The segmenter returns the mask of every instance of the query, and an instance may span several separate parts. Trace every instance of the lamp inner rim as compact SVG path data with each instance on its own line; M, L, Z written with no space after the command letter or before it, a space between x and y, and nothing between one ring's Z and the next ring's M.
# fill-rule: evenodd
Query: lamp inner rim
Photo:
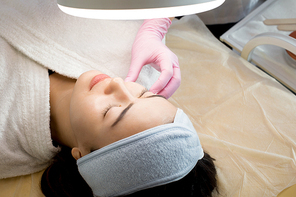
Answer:
M193 5L215 1L216 0L57 0L57 4L68 7L86 9L91 9L110 10L135 9L141 9L160 8L173 7L182 6Z

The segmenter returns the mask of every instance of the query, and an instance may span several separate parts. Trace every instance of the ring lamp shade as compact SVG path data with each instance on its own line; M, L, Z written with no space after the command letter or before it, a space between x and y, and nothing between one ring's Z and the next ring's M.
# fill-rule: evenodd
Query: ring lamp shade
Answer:
M58 5L61 10L66 13L75 16L87 18L101 19L122 20L132 20L141 19L160 18L171 17L187 15L204 12L218 7L223 4L225 0L57 0Z

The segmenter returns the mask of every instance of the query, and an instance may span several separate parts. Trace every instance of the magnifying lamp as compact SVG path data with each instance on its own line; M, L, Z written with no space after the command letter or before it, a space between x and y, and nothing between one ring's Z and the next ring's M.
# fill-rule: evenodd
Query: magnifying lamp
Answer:
M57 0L58 5L61 10L66 13L75 16L87 18L101 19L122 20L132 20L141 19L160 18L171 17L187 15L204 12L218 7L223 4L225 0Z

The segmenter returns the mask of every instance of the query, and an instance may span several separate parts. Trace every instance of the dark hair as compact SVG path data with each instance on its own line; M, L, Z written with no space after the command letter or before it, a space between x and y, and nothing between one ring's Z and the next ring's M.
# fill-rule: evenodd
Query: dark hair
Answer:
M71 153L71 149L67 147L61 147L61 151L54 157L53 162L44 172L41 179L41 189L43 193L46 197L89 197L94 197L91 189L81 176L79 173L78 168L76 164L76 160L72 157Z
M91 189L80 175L76 164L76 160L72 157L70 148L66 147L62 147L61 151L56 155L52 165L47 168L43 174L41 181L41 187L43 194L47 197L94 197ZM126 197L141 197L145 196L162 197L169 197L173 196L184 197L211 197L214 189L218 192L217 187L216 171L213 158L205 152L203 158L197 162L197 163L190 173L180 180L175 182L160 186L144 190L128 195Z

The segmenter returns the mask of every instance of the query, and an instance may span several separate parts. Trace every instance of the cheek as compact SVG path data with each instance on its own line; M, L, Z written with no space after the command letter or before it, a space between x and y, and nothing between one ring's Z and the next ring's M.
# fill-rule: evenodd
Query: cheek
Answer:
M79 144L88 150L89 149L95 147L100 144L100 139L104 138L100 135L105 132L102 132L102 122L99 117L97 109L93 106L89 104L86 99L86 102L83 102L76 106L75 106L72 114L70 114L71 124L71 126L78 143Z
M100 123L100 119L99 108L98 103L94 100L90 98L78 97L73 97L70 104L70 121L73 131L82 131L87 132L91 131L96 128L96 124L94 123Z

